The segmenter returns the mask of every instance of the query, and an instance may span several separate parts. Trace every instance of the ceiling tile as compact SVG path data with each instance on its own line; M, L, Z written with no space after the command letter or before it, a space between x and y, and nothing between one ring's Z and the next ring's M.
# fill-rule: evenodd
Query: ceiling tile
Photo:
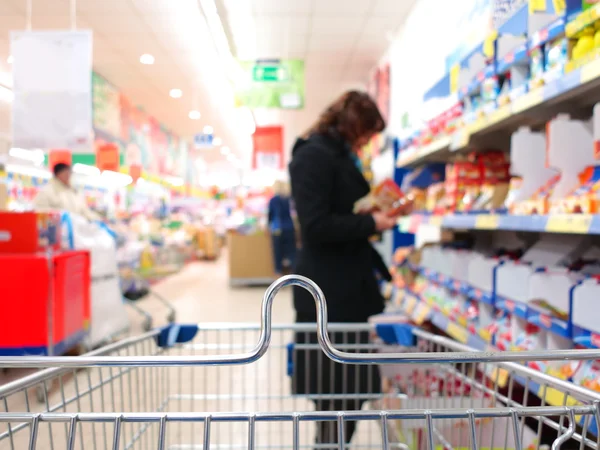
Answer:
M331 34L354 35L360 32L365 22L364 16L348 17L338 17L316 16L312 20L311 28L312 34Z
M284 32L287 34L308 34L310 20L308 16L276 15L260 15L254 17L254 27L258 32L269 33L271 32L276 33ZM245 16L238 16L239 18L247 21L249 17Z
M96 0L77 0L77 12L83 14L88 14L92 13L94 14L111 15L132 14L134 11L129 1L121 0L104 0L100 1Z
M375 15L386 15L393 14L401 16L407 16L417 0L375 0L372 12Z
M347 16L363 16L369 12L372 6L374 0L318 0L315 6L315 15L322 16L320 15ZM394 0L399 2L407 0Z
M285 0L253 0L252 3L254 11L258 14L299 14L310 15L313 11L316 3L322 2L324 0L295 0L291 1Z
M391 15L393 16L379 17L372 17L367 20L364 25L363 32L364 34L379 35L383 40L387 39L387 35L390 33L393 35L401 28L405 20L405 17L398 17Z

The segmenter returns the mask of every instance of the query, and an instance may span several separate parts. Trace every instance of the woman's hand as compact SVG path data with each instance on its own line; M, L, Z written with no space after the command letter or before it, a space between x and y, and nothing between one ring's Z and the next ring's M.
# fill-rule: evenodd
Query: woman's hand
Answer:
M385 213L380 212L376 212L372 214L372 216L375 222L377 232L385 231L393 228L397 223L397 217L390 217Z

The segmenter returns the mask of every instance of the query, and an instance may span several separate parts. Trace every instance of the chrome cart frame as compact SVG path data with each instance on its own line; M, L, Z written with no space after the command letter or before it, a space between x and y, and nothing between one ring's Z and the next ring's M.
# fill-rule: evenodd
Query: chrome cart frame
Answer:
M492 449L599 448L599 394L523 366L522 361L591 360L600 359L600 351L580 351L503 353L479 352L445 338L415 329L413 346L391 348L374 338L370 344L335 343L329 337L337 333L344 336L375 331L370 324L328 324L324 296L318 287L304 277L288 276L271 285L264 297L261 325L229 324L174 325L109 345L80 357L0 357L0 367L50 367L0 388L0 449L133 449L286 448L461 449L485 450ZM317 370L328 358L344 365L379 365L385 382L382 390L357 394L314 393L294 395L292 386L300 349L306 355L318 354L316 366L306 366L308 371ZM300 285L313 293L318 309L318 324L271 325L271 304L279 289L290 284ZM356 410L314 411L316 400L328 397L349 402L358 395L365 396L369 409ZM56 394L47 394L43 407L31 401L30 390L57 382L61 388ZM336 438L316 445L315 431L322 423L330 423ZM316 335L319 343L294 344L299 335ZM351 444L347 436L347 423L358 424Z

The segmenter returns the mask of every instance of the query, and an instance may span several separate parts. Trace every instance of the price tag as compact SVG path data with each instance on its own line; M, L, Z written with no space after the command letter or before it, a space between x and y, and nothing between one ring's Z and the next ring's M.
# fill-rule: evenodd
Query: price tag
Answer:
M431 216L428 223L429 225L436 226L438 227L442 225L442 220L444 219L440 216Z
M547 10L547 1L545 0L529 0L529 14L533 14L537 12L546 12Z
M454 323L450 322L447 327L446 331L448 335L449 335L454 339L461 343L466 344L468 340L468 331L464 328L461 327Z
M550 232L565 233L570 233L585 234L589 232L593 216L585 214L572 214L570 215L566 214L564 215L554 215L550 216L546 225L546 231Z
M519 98L515 99L512 106L512 110L513 114L521 112L531 108L543 102L543 89L539 88L524 95Z
M600 77L600 60L597 59L581 67L580 74L580 82L585 83L593 80Z
M463 127L460 129L456 130L452 137L450 145L450 151L456 151L462 149L468 146L470 139L470 132L469 127Z
M541 399L544 395L545 390L545 399L547 404L553 406L575 406L580 404L576 399L572 397L565 394L565 392L549 387L544 388L543 385L538 393L538 395Z
M496 215L489 215L481 215L476 217L476 221L475 225L476 229L487 230L493 230L498 229L499 223L499 217Z
M491 381L496 384L498 385L498 387L502 388L506 387L509 377L509 373L507 370L500 368L494 368L491 374Z
M511 116L512 112L510 104L508 104L499 108L490 115L489 120L489 125L495 124L500 122L506 119Z
M404 307L407 314L407 315L412 317L414 311L417 305L417 300L415 297L411 296L407 296Z
M425 304L419 304L413 316L412 315L413 319L417 325L422 325L428 318L431 311L431 307Z

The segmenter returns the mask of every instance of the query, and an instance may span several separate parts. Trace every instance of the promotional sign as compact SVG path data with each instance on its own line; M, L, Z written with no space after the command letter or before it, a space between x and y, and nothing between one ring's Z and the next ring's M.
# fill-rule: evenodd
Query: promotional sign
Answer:
M284 143L283 128L280 126L271 126L267 127L257 127L253 137L253 168L257 170L266 169L279 170L283 168L283 151Z
M305 83L304 64L303 60L261 60L257 61L240 61L239 64L244 76L235 84L236 101L238 105L254 108L302 109L304 105L304 87Z
M93 125L96 130L105 133L110 136L116 138L120 136L121 128L121 113L120 94L118 90L106 80L95 72L92 75L93 101Z
M387 64L377 70L376 80L377 92L376 99L378 107L384 119L387 123L389 119L390 105L390 64Z
M72 165L72 152L67 149L50 149L48 156L48 167L51 172L57 164L61 163L69 165Z
M92 84L90 75L92 71L92 31L11 31L11 54L14 58L13 69L12 137L14 146L24 148L68 148L75 152L80 151L93 153L92 126Z
M106 170L109 171L118 172L120 165L120 159L119 148L116 144L103 142L102 141L97 143L96 154L96 166L101 172Z

